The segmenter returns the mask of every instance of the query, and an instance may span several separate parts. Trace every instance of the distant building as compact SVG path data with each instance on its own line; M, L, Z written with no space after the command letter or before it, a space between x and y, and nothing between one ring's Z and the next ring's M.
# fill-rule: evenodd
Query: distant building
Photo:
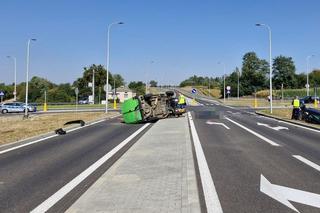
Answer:
M136 96L136 92L135 94L133 91L126 87L122 86L116 89L116 95L120 102L122 103L126 100L135 96ZM113 95L114 91L112 90L113 91L109 92L109 99L113 99Z

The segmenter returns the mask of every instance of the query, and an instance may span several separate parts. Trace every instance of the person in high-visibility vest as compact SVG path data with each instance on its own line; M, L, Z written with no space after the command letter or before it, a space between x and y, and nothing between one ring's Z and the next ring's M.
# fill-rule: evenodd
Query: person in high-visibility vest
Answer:
M296 96L292 103L293 106L292 117L291 119L295 119L295 120L299 119L300 115L299 117L300 113L300 101L298 97L299 96Z
M181 94L179 97L179 99L178 104L181 105L186 105L186 101L184 95Z

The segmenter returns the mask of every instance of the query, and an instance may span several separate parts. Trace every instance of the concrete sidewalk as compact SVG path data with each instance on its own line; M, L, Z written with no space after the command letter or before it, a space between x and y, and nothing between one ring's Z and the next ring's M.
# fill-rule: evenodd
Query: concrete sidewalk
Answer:
M187 117L168 119L160 120L147 132L104 174L66 211L68 212L149 212L201 212L193 156L192 151L192 147Z

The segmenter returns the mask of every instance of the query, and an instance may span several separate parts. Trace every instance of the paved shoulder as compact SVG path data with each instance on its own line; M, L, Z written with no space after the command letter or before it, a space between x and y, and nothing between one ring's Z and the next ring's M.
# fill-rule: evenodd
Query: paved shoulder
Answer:
M192 152L191 143L187 118L183 117L176 119L165 119L158 122L130 149L85 193L79 199L67 212L133 212L200 212L199 198Z

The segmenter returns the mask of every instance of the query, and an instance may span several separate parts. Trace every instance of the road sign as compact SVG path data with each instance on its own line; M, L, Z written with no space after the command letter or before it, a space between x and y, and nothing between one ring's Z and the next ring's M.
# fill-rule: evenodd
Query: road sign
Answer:
M75 94L78 95L79 93L79 89L77 88L75 88Z
M4 92L2 91L0 91L0 96L4 96Z
M108 91L110 92L112 89L111 85L109 83L108 85ZM106 93L107 87L107 85L104 86L104 90Z
M228 86L225 88L229 91L232 89L230 88L232 87Z
M230 94L230 90L227 90L227 94Z
M92 87L93 85L90 81L88 84L88 87Z
M194 94L198 91L194 88L192 90L193 95Z

